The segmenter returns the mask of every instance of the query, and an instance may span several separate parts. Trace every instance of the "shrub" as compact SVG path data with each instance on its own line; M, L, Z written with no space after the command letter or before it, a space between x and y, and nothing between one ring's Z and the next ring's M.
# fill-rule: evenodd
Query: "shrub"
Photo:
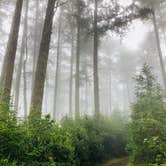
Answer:
M162 91L160 87L156 82L155 79L151 73L150 69L146 64L143 69L142 73L137 79L138 84L136 89L136 100L132 107L133 109L132 115L131 132L130 142L128 146L131 151L132 156L133 160L140 162L144 162L147 164L153 163L161 164L165 162L166 156L166 143L165 145L166 139L166 112L164 98Z
M45 166L49 165L64 166L68 166L73 165L73 153L74 149L71 142L71 137L69 133L64 130L64 129L57 125L47 117L40 119L36 118L27 120L26 122L22 121L18 121L15 115L14 111L9 111L5 105L1 105L0 112L0 153L1 165L7 166L8 165L13 165L13 166L17 165L21 166L22 165L39 166L37 165Z
M94 118L86 117L85 118L74 120L69 119L65 119L62 124L62 126L68 130L72 135L73 145L75 148L75 155L76 165L79 166L92 166L96 164L96 163L100 163L108 159L116 157L120 157L126 155L125 151L126 141L124 131L121 125L121 129L111 122L113 122L114 121L102 117L98 119Z

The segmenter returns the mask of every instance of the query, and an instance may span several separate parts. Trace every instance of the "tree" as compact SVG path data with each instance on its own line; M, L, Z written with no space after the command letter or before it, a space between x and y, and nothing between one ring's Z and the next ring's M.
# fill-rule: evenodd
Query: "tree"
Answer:
M154 30L156 38L156 40L158 52L160 63L162 75L164 84L164 88L166 89L166 74L164 62L162 53L160 41L159 32L157 24L156 16L156 12L154 8L154 6L152 6L153 11L152 16L153 14L153 22Z
M19 100L20 88L21 78L22 68L25 51L27 38L28 19L28 12L29 4L29 0L27 0L25 6L26 9L25 10L24 22L23 33L22 38L21 49L18 65L16 78L15 89L15 100L14 102L16 110L18 111Z
M3 65L1 77L1 86L2 86L4 91L2 95L2 101L5 101L8 105L10 101L10 97L12 82L14 69L14 65L16 53L17 47L18 36L20 24L21 14L22 10L23 0L17 0L14 15L12 22L11 28L10 32L7 46L4 60Z
M69 116L72 117L73 112L72 108L73 110L72 103L73 99L72 101L73 95L73 74L74 60L74 31L71 26L71 50L70 65L70 73L69 88Z
M75 116L78 117L80 116L80 74L79 76L80 68L80 47L81 35L80 37L81 33L81 2L82 4L81 0L77 0L76 4L77 10L76 22L77 26L76 44L76 72L75 76L76 74L75 78L76 76L75 81Z
M33 70L32 79L32 89L34 85L35 74L38 57L40 44L40 43L42 32L42 25L44 21L42 16L42 18L40 18L41 11L40 13L40 11L39 0L36 0L35 3L35 7L36 9L35 14L35 18L34 33L34 41L33 56L33 67L32 72Z
M71 45L70 60L70 69L69 84L69 117L72 117L73 115L73 105L72 107L73 103L73 76L74 78L73 70L74 66L75 52L75 30L76 28L74 16L74 3L72 0L70 5L69 3L68 9L69 8L71 8L68 14L66 15L69 17L68 21L69 19L68 25L69 23L69 27L70 31L69 29L70 36L70 40L69 38Z
M165 121L166 112L163 92L160 86L156 81L154 76L153 75L149 66L145 64L142 70L142 73L136 77L137 84L136 89L136 100L133 104L132 108L133 112L132 111L131 134L131 139L129 143L129 146L134 160L138 162L145 162L146 165L152 163L156 163L160 165L161 164L165 162L165 141L166 119Z
M59 20L58 31L57 47L57 52L56 67L55 78L55 82L54 87L55 85L54 90L54 96L53 111L53 118L56 119L57 109L57 100L58 94L59 82L59 78L60 62L61 46L61 35L62 31L61 33L62 29L61 31L62 25L61 14L62 14L60 10Z
M152 0L144 0L146 1L140 0L134 0L140 2L141 4L142 5L148 7L150 7L152 11L152 19L154 28L154 32L156 37L156 41L158 53L159 58L160 62L161 72L163 79L164 87L166 90L166 74L165 67L164 63L163 58L161 47L160 39L159 30L157 22L156 11L160 4L164 2L163 0L156 1Z
M25 48L26 46L25 51L25 58L23 62L23 83L24 87L23 85L23 91L24 105L24 117L26 118L28 116L27 105L27 69L26 71L27 64L27 60L28 56L27 58L28 54L27 41L27 36L26 39L26 43L24 44L26 44Z
M54 12L55 5L57 1L58 0L48 0L47 8L46 13L44 24L40 46L39 55L37 63L37 66L35 74L35 80L32 94L31 105L31 111L30 109L31 115L34 114L37 116L41 116L41 112L42 106L43 95L45 80L47 65L49 51L49 47L50 43L52 29Z
M98 116L100 112L99 96L99 85L98 70L98 0L95 0L94 3L95 3L94 14L94 26L93 24L94 28L94 45L93 60L93 69L94 85L94 103L95 115Z

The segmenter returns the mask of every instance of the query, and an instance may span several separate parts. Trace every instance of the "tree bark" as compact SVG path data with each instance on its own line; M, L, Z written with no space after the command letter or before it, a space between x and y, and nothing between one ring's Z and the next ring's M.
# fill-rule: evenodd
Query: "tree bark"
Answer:
M35 78L34 85L33 89L31 102L30 115L32 116L34 116L32 115L41 117L42 106L43 96L44 87L46 74L47 64L48 59L50 42L51 38L52 29L53 21L54 11L56 0L48 0L47 8L46 13L42 35L41 43L40 46L38 59L37 66L35 74Z
M49 78L48 73L46 77L45 88L45 103L44 101L45 106L45 110L44 110L46 115L48 115L49 114L48 109L48 99L49 95L47 94L49 94L48 89L49 91L49 80L48 76Z
M77 39L76 43L77 41L76 52L76 74L75 78L76 76L75 81L75 117L78 118L80 117L80 72L79 74L80 70L80 27L81 29L80 24L80 4L79 0L77 0L77 37L76 41Z
M1 81L0 81L4 91L1 99L2 101L8 103L6 104L10 104L10 98L12 82L14 69L15 58L16 54L18 38L19 30L20 26L21 14L22 10L23 0L17 0L14 15L12 22L12 24L9 36L7 47L5 55L5 57L2 70Z
M35 76L36 67L38 56L39 48L39 44L37 43L40 43L40 39L39 38L40 34L39 25L40 27L39 23L38 19L39 21L39 0L36 0L35 4L36 8L35 19L35 23L34 38L34 46L33 50L34 48L33 59L33 66L32 81L32 90L33 88Z
M72 29L71 36L72 34L71 45L71 50L70 65L70 71L69 86L69 117L72 117L73 113L72 100L73 102L72 98L73 100L73 69L74 65L73 67L74 63L74 34Z
M24 117L27 118L28 117L27 102L27 78L26 71L27 57L28 53L27 42L27 36L25 40L26 40L25 44L26 46L26 50L25 54L26 52L25 56L26 55L24 60L23 67L23 86L24 84L23 88L23 92L24 96L23 94L24 100Z
M154 30L156 38L156 41L158 52L160 63L162 76L165 90L166 88L166 74L165 67L163 59L163 55L162 54L160 40L159 36L159 32L157 24L156 15L155 10L152 4L153 14L153 20Z
M58 92L59 84L59 80L60 64L60 51L61 47L60 49L61 45L61 14L60 12L59 21L58 30L58 34L57 49L57 56L56 65L55 80L54 95L53 111L53 117L55 121L57 117L57 100Z
M98 31L97 24L98 20L97 22L98 18L98 0L94 0L95 2L94 17L94 46L93 61L93 69L94 85L94 103L95 115L98 116L99 116L100 111L99 96L99 85L98 70Z
M15 102L14 102L16 110L18 111L19 101L20 90L21 78L22 68L25 51L26 43L27 30L28 26L28 14L29 0L26 0L25 9L26 7L25 12L24 24L23 31L22 40L21 49L19 61L18 66L16 77L15 92Z
M109 79L109 107L110 109L109 116L112 112L112 72L110 70Z
M161 26L161 31L162 31L165 44L166 44L166 36L165 25L163 25L163 22ZM163 18L163 14L162 16L161 10L158 10L160 17L160 19L162 23L164 19Z

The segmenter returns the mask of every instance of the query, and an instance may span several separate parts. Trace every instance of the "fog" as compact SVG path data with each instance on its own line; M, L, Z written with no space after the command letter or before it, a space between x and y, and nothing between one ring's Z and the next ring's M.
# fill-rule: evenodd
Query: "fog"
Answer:
M158 53L156 45L156 40L154 35L153 24L151 18L143 19L139 18L134 20L125 27L125 31L119 34L108 29L108 31L100 37L99 52L99 82L100 104L100 109L103 114L110 114L115 111L119 111L127 115L130 111L130 105L134 98L134 75L138 72L145 62L151 65L159 81L162 83ZM71 42L67 39L69 34L65 16L62 16L61 35L61 40L59 64L57 102L58 117L62 117L68 114L69 110L69 94L70 60L71 52L70 46ZM79 85L80 93L80 110L81 114L88 114L92 115L94 110L93 83L93 42L89 37L88 41L84 38L81 44L80 67L80 87ZM45 84L43 103L43 114L52 113L54 100L54 94L57 53L57 42L58 20L60 16L60 10L67 10L62 6L56 11L54 18L54 23L52 33L52 40L50 46L50 51L47 69L47 76ZM28 17L28 27L27 38L28 46L26 63L27 101L27 107L29 111L32 87L32 67L34 43L35 15L36 10L35 7L35 1L30 1ZM0 34L1 38L1 43L0 47L1 51L1 59L0 63L2 69L2 65L4 57L4 50L5 50L10 28L14 7L14 1L9 1L1 2L1 12L3 13L1 16L1 30ZM12 96L14 96L14 86L16 77L17 65L19 60L22 34L23 29L24 13L21 19L21 24L18 42L18 49L15 64L15 70L13 78L13 85ZM158 11L157 13L157 18L161 40L161 44L164 58L165 60L165 25L162 24L163 21ZM19 99L18 116L24 116L24 104L23 81L21 81ZM41 26L44 19L44 14L46 7L45 1L39 1L39 21ZM74 113L75 76L75 65L73 65L73 94L72 98L73 108ZM132 3L125 1L120 1L120 4L126 7ZM40 31L41 27L39 27L36 32ZM85 31L82 35L86 35ZM20 79L23 80L23 75ZM25 11L25 6L23 12Z
M0 0L0 165L23 166L51 166L118 166L159 165L166 163L165 149L166 113L165 93L166 87L166 20L166 0Z

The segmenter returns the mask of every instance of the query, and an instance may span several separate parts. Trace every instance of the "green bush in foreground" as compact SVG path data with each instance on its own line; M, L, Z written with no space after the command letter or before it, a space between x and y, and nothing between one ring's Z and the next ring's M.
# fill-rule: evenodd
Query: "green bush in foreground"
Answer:
M1 105L0 116L0 161L1 165L7 166L9 165L13 166L17 165L22 166L26 165L27 166L48 166L52 165L61 166L69 166L73 165L73 161L74 147L72 146L70 134L63 129L57 125L47 117L43 119L37 119L39 118L28 120L25 122L21 121L17 121L16 117L12 111L8 111L5 107Z
M56 124L55 122L50 120L49 116L42 119L32 117L26 120L19 120L17 119L14 111L9 110L5 104L1 104L0 107L0 165L5 166L93 166L106 160L112 158L117 158L126 155L125 149L126 143L126 124L120 114L116 113L110 118L106 118L102 117L98 118L92 117L86 117L75 120L69 119L67 118L62 121L61 125Z
M128 147L131 153L133 161L140 163L145 163L146 165L151 163L154 164L162 164L166 163L166 105L164 101L164 98L163 93L160 87L156 82L152 74L151 73L150 69L146 64L143 69L142 74L137 78L138 86L137 84L136 97L136 101L133 105L132 119L131 128L131 138L129 142Z
M117 121L119 117L119 124L117 124L113 123L113 118L111 119L100 118L98 119L94 118L86 117L82 119L73 120L69 119L65 119L62 124L62 125L72 136L73 145L75 148L75 156L76 166L93 166L95 165L111 158L115 158L123 156L127 155L126 154L125 150L126 142L126 131L124 127L125 125L122 120L120 122L120 115L117 119Z

